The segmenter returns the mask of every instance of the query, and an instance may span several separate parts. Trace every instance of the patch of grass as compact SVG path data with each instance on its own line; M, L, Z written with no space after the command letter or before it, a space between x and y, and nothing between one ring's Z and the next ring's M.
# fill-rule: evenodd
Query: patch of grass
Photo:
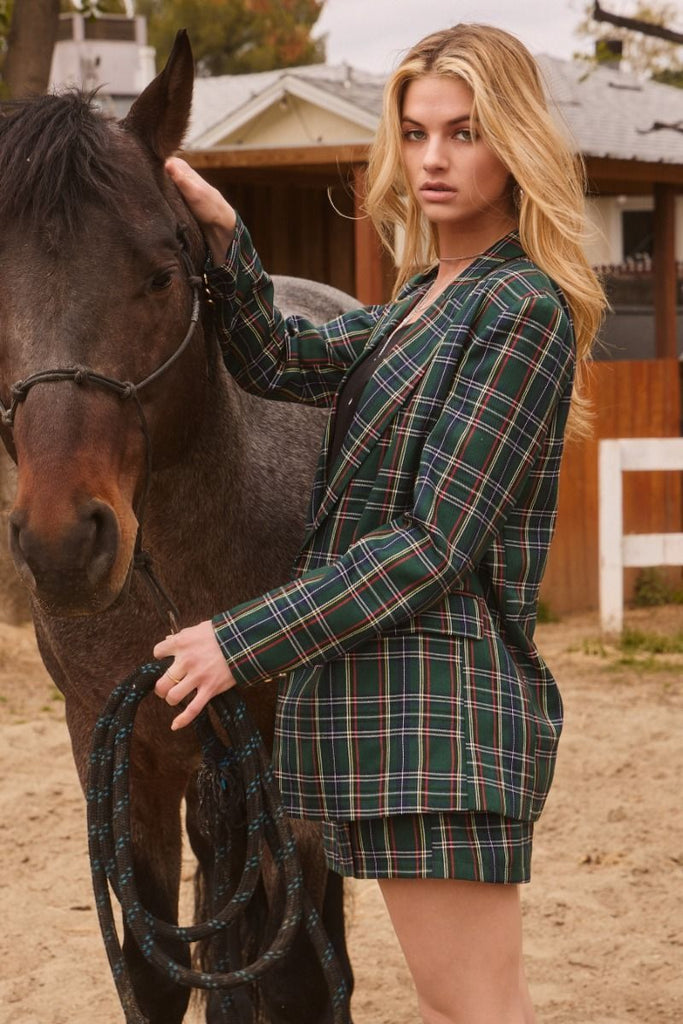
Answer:
M624 655L635 654L637 651L653 655L658 654L683 654L683 630L679 630L674 634L666 635L626 627L623 631L618 646Z
M658 568L644 568L637 575L634 588L633 606L638 607L652 607L667 604L683 604L683 585L676 585L671 583Z
M587 638L582 641L581 652L586 655L591 656L605 658L608 656L608 652L607 648L601 639L597 638Z
M556 623L560 621L559 617L552 609L548 602L542 599L538 601L537 612L537 622L540 624Z
M661 672L680 672L680 662L676 662L650 654L643 656L637 656L633 654L628 654L618 658L606 667L608 671L619 671L625 668L632 668L640 672L654 673Z

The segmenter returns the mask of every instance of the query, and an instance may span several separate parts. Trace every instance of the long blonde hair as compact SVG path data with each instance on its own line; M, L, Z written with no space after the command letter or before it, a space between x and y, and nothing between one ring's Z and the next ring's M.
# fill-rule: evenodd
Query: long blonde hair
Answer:
M561 287L571 312L577 348L577 369L570 421L572 433L585 433L589 413L583 390L591 348L603 317L606 303L603 289L588 262L583 248L585 228L585 173L581 159L574 153L549 114L536 62L521 42L503 30L479 24L461 24L426 37L411 49L386 84L381 121L369 158L366 208L382 240L398 260L397 290L415 273L433 264L438 256L437 238L407 184L402 157L401 117L404 94L409 81L428 75L454 76L465 82L473 92L472 121L484 140L510 172L516 186L520 241L527 255ZM397 225L404 231L399 254L395 244Z

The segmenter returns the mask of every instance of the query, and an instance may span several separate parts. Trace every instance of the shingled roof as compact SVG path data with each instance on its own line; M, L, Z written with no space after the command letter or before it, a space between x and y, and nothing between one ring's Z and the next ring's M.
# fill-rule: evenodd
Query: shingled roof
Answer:
M579 61L567 61L543 55L537 58L548 90L551 107L568 132L576 148L585 156L683 165L683 132L675 129L683 127L683 89L639 79L618 69L591 66ZM346 119L367 128L374 127L379 116L385 77L342 65L317 65L245 75L196 79L192 121L186 143L186 149L209 149L238 125L288 92L298 93L321 106L342 112Z
M578 61L566 61L542 55L538 60L547 85L550 102L568 128L577 148L586 156L638 161L683 164L683 89L639 79L622 71L605 67L594 67Z

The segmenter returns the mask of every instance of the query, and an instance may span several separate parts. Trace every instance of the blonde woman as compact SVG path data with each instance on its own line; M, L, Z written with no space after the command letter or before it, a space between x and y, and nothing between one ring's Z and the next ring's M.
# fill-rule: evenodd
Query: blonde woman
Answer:
M172 705L191 697L173 727L185 727L214 694L266 678L280 681L275 766L289 814L322 821L329 867L341 874L377 878L417 989L421 1019L429 1024L530 1024L534 1019L523 970L519 884L529 879L532 835L551 783L562 716L559 692L533 641L538 592L554 527L560 459L571 404L575 430L586 421L578 383L602 313L603 295L582 253L583 183L579 168L549 116L534 60L514 37L488 26L460 25L420 41L388 81L382 121L370 163L368 209L387 245L404 229L396 296L388 305L360 309L319 328L297 317L285 321L273 306L271 286L241 220L225 200L179 160L167 169L203 226L217 266L208 276L224 325L226 366L244 388L275 398L333 408L314 487L307 535L292 582L159 643L154 654L175 658L156 691Z

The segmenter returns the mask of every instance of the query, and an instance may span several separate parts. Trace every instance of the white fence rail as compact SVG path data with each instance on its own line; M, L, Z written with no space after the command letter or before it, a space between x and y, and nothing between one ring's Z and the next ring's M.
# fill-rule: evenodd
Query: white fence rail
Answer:
M683 565L683 533L645 534L623 534L623 506L622 473L630 471L683 471L683 438L630 438L613 440L600 440L599 445L599 593L601 629L611 632L621 632L623 624L623 571L625 567L644 567L666 565Z

